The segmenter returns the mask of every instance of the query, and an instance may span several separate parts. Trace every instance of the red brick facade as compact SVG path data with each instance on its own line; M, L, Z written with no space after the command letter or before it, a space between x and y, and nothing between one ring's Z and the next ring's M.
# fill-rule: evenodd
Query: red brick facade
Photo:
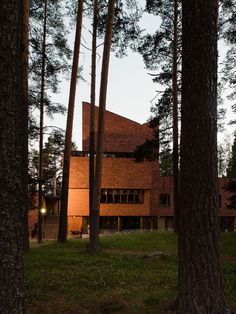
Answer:
M138 163L134 161L133 157L120 156L120 153L132 153L135 149L137 145L142 144L145 140L151 136L150 131L146 124L142 125L113 113L106 111L106 118L104 152L107 153L103 161L102 188L113 193L136 193L141 190L143 197L141 202L133 204L120 202L110 203L101 203L100 214L103 228L107 229L111 228L121 230L129 227L163 229L173 229L173 200L172 195L173 185L173 181L172 177L161 177L159 174L159 163L146 161ZM69 183L68 226L68 232L79 230L85 232L88 230L89 220L88 221L89 211L89 158L85 156L89 149L89 115L90 105L87 103L83 103L83 149L85 154L71 157L70 179ZM236 211L227 209L226 205L230 194L224 189L228 179L219 179L219 183L221 199L220 217L232 217L230 221L231 229L236 229ZM97 126L98 108L96 107L95 115Z
M137 145L142 144L147 138L151 136L150 130L146 124L142 125L129 119L123 117L112 112L106 111L105 116L106 121L105 125L104 152L124 152L126 153L134 151ZM82 129L83 151L89 151L89 127L90 105L84 102L83 105L83 117L82 122L83 124ZM96 106L95 113L95 130L97 129L98 113L98 109ZM96 139L96 133L95 136Z

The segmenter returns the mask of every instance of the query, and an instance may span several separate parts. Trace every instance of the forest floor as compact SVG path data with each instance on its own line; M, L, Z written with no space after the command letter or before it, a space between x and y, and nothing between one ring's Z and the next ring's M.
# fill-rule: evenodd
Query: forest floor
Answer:
M78 314L117 314L167 314L175 313L177 289L177 271L178 267L177 250L177 236L172 232L132 232L104 237L100 239L101 252L94 256L87 253L88 240L83 239L71 240L64 244L60 244L50 241L44 242L40 245L34 245L25 256L25 289L27 314L55 314L59 313ZM224 233L222 237L222 252L225 294L228 302L234 311L236 311L236 233Z

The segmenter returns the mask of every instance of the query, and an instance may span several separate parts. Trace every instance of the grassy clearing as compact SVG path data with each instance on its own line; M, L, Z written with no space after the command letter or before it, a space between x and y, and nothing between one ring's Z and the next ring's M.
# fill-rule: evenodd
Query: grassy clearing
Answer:
M120 235L115 235L101 238L101 252L96 256L91 256L86 252L87 240L74 240L62 245L53 242L49 242L39 247L35 246L25 257L25 285L28 314L41 313L79 313L84 314L89 313L93 314L100 313L149 313L165 314L172 313L177 292L177 239L174 233L144 232L146 233L131 233ZM223 267L225 282L225 289L228 300L234 310L236 309L236 234L223 234L223 252L225 257ZM147 258L148 254L155 251L161 251L168 254L159 258Z

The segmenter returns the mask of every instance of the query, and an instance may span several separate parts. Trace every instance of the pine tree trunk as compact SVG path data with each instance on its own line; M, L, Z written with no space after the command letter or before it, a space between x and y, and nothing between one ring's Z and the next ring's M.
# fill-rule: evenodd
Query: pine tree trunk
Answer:
M24 194L23 192L22 197L22 202L24 205L23 218L24 230L23 241L22 245L23 251L28 251L29 247L28 219L28 199L27 195L28 187L28 160L27 162L28 154L28 135L28 125L24 122L28 120L28 40L29 18L29 0L23 0L22 29L22 69L23 67L22 76L22 98L23 96L22 105L22 128L21 126L23 144L22 147L22 182Z
M102 175L103 150L104 136L105 118L106 102L108 74L109 67L110 53L112 34L112 27L114 12L115 4L115 0L109 0L108 7L108 12L106 24L106 29L104 45L102 67L100 88L99 107L98 129L97 136L97 151L96 158L95 181L95 200L94 209L95 221L94 240L94 244L93 249L95 253L99 251L99 222L100 200L100 195Z
M227 308L223 293L220 254L219 226L218 217L218 189L217 166L217 37L218 0L203 0L195 1L183 0L183 52L182 75L181 147L180 162L181 169L180 182L180 193L179 240L179 285L178 314L205 314L209 313L220 314L230 313Z
M93 28L92 51L92 63L91 80L91 84L90 119L90 133L89 166L89 199L90 221L90 252L93 253L96 249L97 245L96 240L95 226L97 225L96 220L96 216L94 212L94 166L95 144L95 134L94 130L95 126L95 102L96 94L95 96L96 90L96 56L97 34L97 12L98 8L97 0L93 0Z
M22 133L21 128L27 129L27 121L22 113L26 111L22 104L23 95L22 94L23 83L22 78L22 24L23 2L14 0L1 0L0 21L1 21L0 34L0 54L1 58L0 67L0 109L1 127L0 146L1 152L0 175L1 180L0 189L0 313L11 313L24 314L23 281L23 262L21 253L23 229L22 219L25 204L21 200L26 198L25 191L22 181L22 165L26 164L28 159L22 160L23 155L22 152L25 139L22 139ZM28 137L26 132L23 137Z
M82 24L83 10L83 0L79 0L78 2L77 21L75 37L73 62L71 75L70 90L68 107L67 120L64 152L63 167L62 189L61 194L61 206L59 227L58 240L60 242L65 242L67 239L67 223L68 201L69 177L70 163L71 151L72 133L73 125L74 107L77 81L79 60L80 47L81 35Z
M40 124L39 133L40 131L39 138L39 158L38 181L38 228L37 239L39 243L42 242L43 235L42 232L42 219L43 219L41 211L43 202L43 193L42 189L43 179L43 141L44 117L45 87L45 76L46 54L46 38L47 16L47 0L44 0L44 18L43 31L42 54L42 59L41 80L40 103Z
M173 105L173 197L174 219L174 226L176 233L178 229L178 213L179 193L179 159L178 136L178 97L177 92L178 94L177 77L177 58L178 38L178 34L177 30L178 24L178 0L174 0L174 27L173 50L173 54L172 77L172 83Z

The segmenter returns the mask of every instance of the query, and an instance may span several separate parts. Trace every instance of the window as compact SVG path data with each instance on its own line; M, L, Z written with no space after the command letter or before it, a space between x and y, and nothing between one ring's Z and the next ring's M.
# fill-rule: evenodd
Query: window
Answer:
M134 202L134 190L128 190L128 202L129 204L133 204Z
M127 199L128 195L127 194L127 190L120 190L121 196L121 202L122 204L126 204L127 203Z
M100 201L101 203L112 204L140 204L144 203L144 199L143 194L144 196L144 191L140 189L102 189L101 192L101 196Z
M106 203L113 203L113 194L111 189L106 189L108 190L104 190L107 194L107 199Z
M113 190L114 200L113 202L116 203L121 203L120 198L120 190Z
M160 194L160 207L169 207L170 205L170 195L168 194Z

